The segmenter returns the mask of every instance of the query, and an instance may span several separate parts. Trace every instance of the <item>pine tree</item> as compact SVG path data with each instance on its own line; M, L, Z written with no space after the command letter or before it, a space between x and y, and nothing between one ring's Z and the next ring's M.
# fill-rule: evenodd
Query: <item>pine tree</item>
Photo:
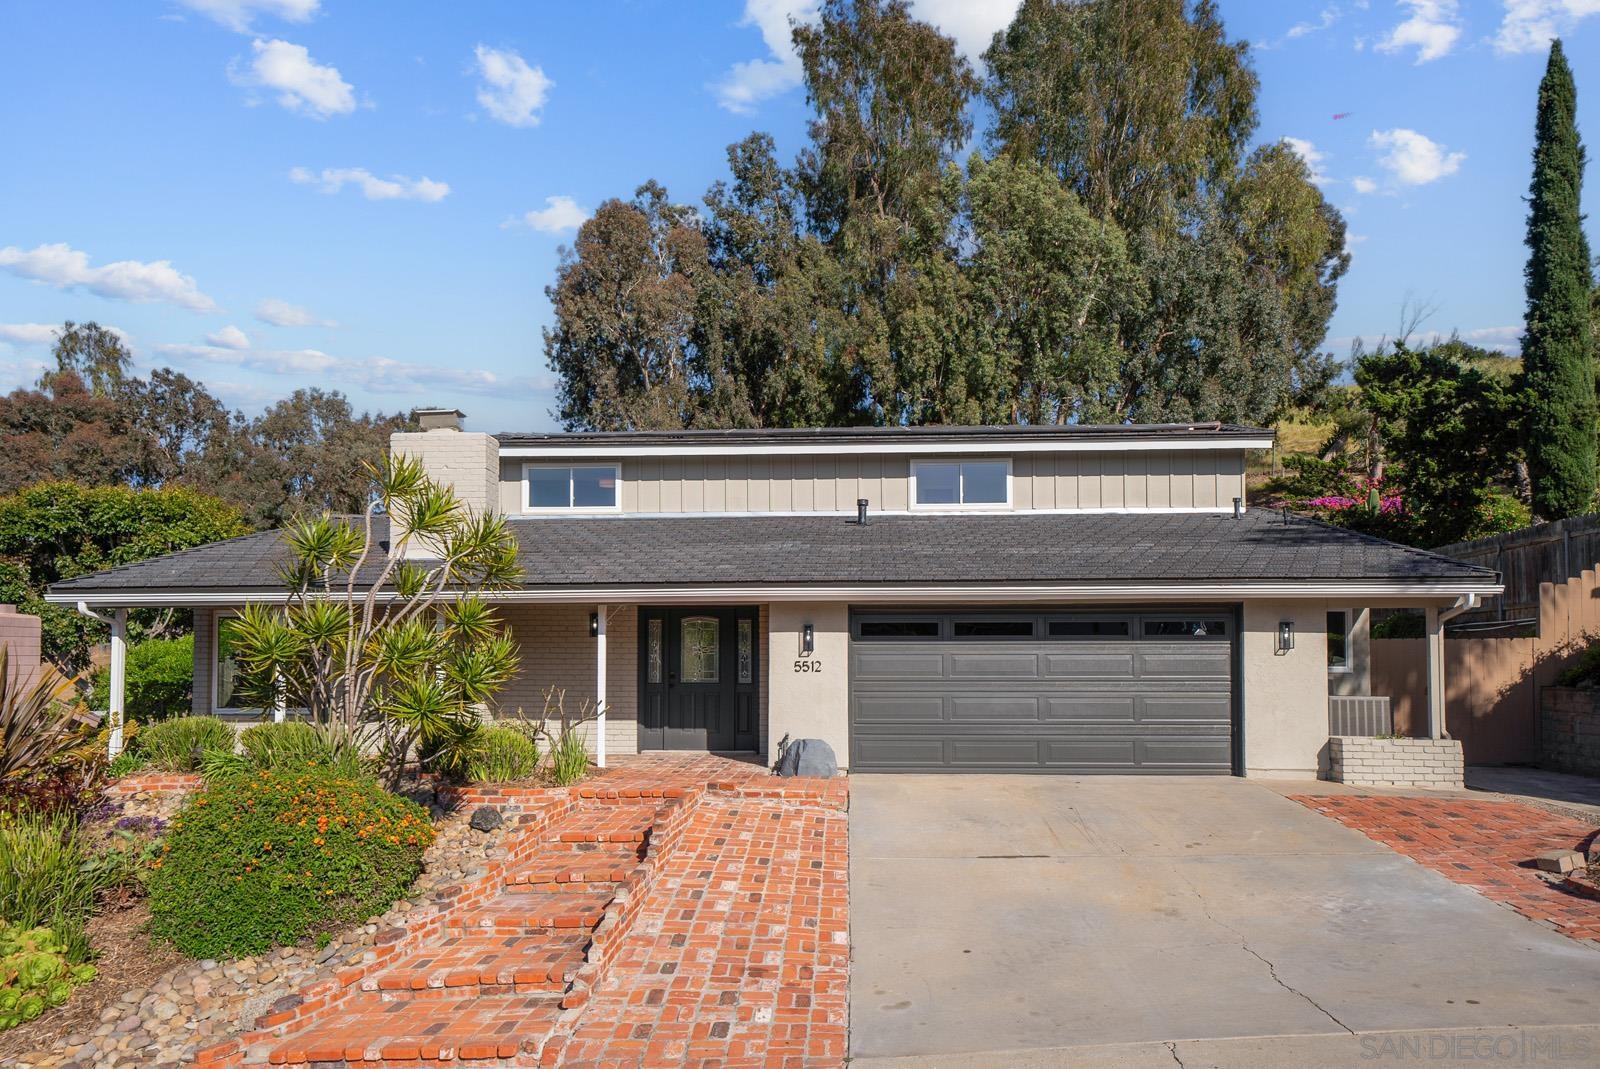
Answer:
M1559 39L1553 43L1539 92L1527 238L1530 254L1526 270L1527 314L1523 353L1530 398L1526 429L1534 515L1549 520L1591 511L1597 478L1596 402L1589 307L1592 270L1579 207L1585 154L1576 127L1576 88Z

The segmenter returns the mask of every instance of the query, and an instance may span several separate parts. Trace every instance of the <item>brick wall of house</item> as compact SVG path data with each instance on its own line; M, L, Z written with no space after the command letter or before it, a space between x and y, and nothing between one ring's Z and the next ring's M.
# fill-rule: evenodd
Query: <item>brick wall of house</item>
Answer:
M1546 687L1541 690L1540 763L1545 767L1561 771L1600 777L1600 699L1595 691L1560 687Z
M421 461L428 475L438 482L451 486L460 500L476 514L499 509L499 472L498 443L491 435L450 429L437 429L423 432L401 432L391 435L391 453L412 455Z
M0 604L0 643L8 652L8 674L10 683L27 686L37 675L42 660L41 622L38 617L17 612L15 604Z
M1461 742L1453 739L1375 738L1355 736L1332 736L1329 740L1329 779L1357 786L1448 788L1462 788L1464 769Z

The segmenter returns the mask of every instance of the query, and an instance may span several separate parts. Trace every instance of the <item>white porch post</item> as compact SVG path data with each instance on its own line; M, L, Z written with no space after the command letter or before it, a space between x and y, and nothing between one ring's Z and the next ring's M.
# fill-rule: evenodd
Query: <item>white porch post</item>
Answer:
M115 609L110 618L109 708L108 715L111 728L108 746L108 756L114 759L123 750L124 730L126 659L126 635L127 609Z
M1430 606L1425 609L1426 661L1426 686L1428 703L1428 737L1434 739L1445 738L1445 709L1443 633L1440 611L1437 607Z
M602 768L606 767L607 660L607 606L601 603L597 608L596 653L596 698L597 708L595 750L596 766Z

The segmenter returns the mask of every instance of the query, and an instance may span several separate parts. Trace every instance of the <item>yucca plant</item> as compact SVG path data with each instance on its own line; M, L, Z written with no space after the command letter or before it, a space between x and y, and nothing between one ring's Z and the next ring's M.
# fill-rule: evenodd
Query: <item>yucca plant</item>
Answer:
M30 681L13 677L8 649L0 645L0 789L41 773L54 771L61 762L70 760L93 734L93 725L78 715L71 682L51 666L42 666Z
M478 728L481 709L514 674L519 660L508 630L482 593L514 587L520 579L515 540L503 516L471 514L449 489L431 480L413 457L391 456L381 465L368 465L376 486L372 502L359 521L325 515L293 524L283 535L292 555L282 577L291 594L285 606L249 605L235 621L233 635L245 691L264 706L289 705L307 709L314 723L339 729L374 745L389 783L396 784L407 764L418 757L444 755Z

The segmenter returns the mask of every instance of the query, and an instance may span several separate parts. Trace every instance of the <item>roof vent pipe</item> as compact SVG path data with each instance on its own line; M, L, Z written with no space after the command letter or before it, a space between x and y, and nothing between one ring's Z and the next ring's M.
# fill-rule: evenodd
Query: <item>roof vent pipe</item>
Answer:
M858 499L856 503L857 507L857 524L865 527L868 523L868 507L869 503L868 499Z
M1232 500L1233 506L1233 516L1236 520L1242 517L1242 497L1235 496Z

